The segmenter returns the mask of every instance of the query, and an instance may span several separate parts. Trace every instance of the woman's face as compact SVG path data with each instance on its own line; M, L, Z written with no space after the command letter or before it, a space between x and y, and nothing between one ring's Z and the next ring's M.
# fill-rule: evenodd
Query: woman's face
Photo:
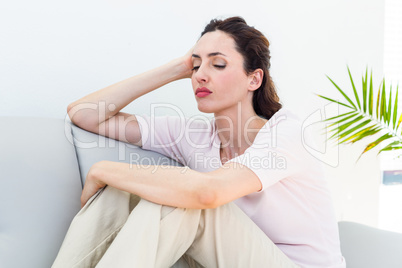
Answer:
M193 64L192 85L199 110L206 113L216 113L221 114L225 112L235 111L237 108L237 103L247 101L247 96L253 92L248 91L248 77L243 67L243 56L235 49L235 42L231 36L221 31L207 32L202 36L194 47L192 59ZM205 92L196 94L200 90Z

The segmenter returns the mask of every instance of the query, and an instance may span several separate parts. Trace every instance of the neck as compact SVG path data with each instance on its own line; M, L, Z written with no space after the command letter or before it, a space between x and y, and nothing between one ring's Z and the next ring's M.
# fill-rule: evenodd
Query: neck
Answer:
M219 113L215 113L215 122L218 135L221 141L221 159L225 158L228 160L244 153L244 151L252 145L256 136L257 136L259 130L263 127L267 120L262 118L257 115L252 107L242 107L242 103L239 102L238 105L229 111Z

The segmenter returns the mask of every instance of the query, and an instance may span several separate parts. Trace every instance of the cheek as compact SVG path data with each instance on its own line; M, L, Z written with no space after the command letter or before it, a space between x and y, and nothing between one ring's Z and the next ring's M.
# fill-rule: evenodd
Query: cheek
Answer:
M230 73L226 73L221 75L219 80L221 85L225 88L233 93L234 89L236 92L240 91L246 87L247 79L242 73L232 72Z
M222 86L226 88L229 87L229 88L233 87L234 84L236 84L236 75L235 75L232 73L227 73L221 72L223 73L219 74L218 79L216 81Z
M195 78L194 79L194 75L191 76L191 81L192 87L195 91L197 89L195 88L197 84L197 82Z

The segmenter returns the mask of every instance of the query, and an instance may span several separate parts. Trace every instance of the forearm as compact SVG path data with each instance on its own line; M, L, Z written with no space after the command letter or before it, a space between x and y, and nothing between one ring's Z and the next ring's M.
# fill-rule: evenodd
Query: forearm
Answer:
M212 178L208 173L197 172L186 167L168 166L154 166L132 165L114 162L103 161L94 165L89 172L87 179L111 186L118 189L132 193L152 202L175 207L194 208L202 209L212 207L215 199L210 187L208 187L211 182Z
M68 112L69 116L74 123L79 126L86 125L87 128L96 127L100 124L118 113L122 109L137 98L158 88L168 83L184 77L189 74L185 73L188 68L180 59L175 59L166 64L154 69L138 75L129 78L92 93L72 103L68 107Z

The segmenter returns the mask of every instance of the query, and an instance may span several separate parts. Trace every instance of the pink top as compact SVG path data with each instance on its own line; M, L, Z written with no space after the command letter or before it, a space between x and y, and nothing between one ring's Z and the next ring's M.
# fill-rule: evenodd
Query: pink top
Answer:
M329 191L319 161L307 152L304 146L313 142L307 132L302 138L302 122L289 110L281 108L259 131L253 143L244 153L228 161L239 163L248 167L257 175L263 186L263 190L240 198L234 201L266 234L288 257L301 267L322 267L341 268L346 267L345 261L341 254L338 227ZM220 141L215 124L215 120L200 115L195 117L187 118L172 116L151 117L137 115L142 137L143 149L155 151L172 158L186 166L197 171L206 172L220 168L222 164L220 158Z

